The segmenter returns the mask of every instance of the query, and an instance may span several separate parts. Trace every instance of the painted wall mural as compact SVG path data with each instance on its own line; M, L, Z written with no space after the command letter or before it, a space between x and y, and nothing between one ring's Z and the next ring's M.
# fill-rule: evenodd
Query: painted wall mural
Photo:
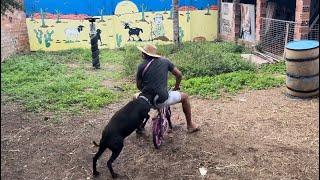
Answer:
M240 38L245 40L248 41L254 42L255 40L255 7L254 5L246 4L240 4L241 12L241 19L240 34Z
M98 0L93 2L89 0L62 0L58 1L46 0L25 0L25 9L27 16L27 24L31 51L42 50L48 51L59 50L74 48L90 48L90 39L89 35L90 29L90 23L85 18L93 16L99 18L96 23L96 27L99 38L99 42L100 48L118 48L129 44L136 45L140 45L151 42L157 44L163 44L172 43L173 35L172 13L171 0ZM214 40L217 36L217 0L180 0L179 9L180 31L179 35L182 41L191 41Z
M221 3L221 24L220 29L221 35L228 36L232 34L233 28L233 3Z

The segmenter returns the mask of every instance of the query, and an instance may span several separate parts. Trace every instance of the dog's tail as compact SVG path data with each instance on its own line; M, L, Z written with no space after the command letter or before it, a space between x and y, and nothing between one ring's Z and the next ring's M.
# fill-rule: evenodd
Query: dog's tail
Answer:
M94 140L93 143L96 147L99 147L99 143L98 145Z

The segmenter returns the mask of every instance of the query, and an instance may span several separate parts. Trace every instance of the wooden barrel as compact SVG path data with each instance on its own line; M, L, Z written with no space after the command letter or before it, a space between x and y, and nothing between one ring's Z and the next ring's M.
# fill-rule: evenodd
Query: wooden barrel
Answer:
M299 41L294 41L287 44L285 52L286 65L286 69L287 79L286 77L287 94L295 97L304 98L308 98L320 95L319 94L319 42L310 40L303 40Z

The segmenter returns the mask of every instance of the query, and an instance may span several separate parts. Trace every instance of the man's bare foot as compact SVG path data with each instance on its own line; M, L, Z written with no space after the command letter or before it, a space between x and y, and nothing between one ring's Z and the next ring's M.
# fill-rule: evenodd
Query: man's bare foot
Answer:
M200 129L197 125L193 124L191 124L191 125L187 127L188 134L189 133L193 133L201 130Z

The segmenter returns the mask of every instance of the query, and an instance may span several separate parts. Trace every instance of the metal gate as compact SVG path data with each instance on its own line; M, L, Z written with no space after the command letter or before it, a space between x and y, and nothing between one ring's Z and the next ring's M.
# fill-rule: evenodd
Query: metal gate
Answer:
M285 47L287 43L294 40L295 36L295 28L297 31L298 25L299 27L298 23L292 21L288 21L266 18L261 18L262 20L261 32L260 37L260 47L263 52L267 54L277 58L282 59L284 52ZM316 25L311 28L313 29L307 29L308 33L308 36L299 38L302 39L306 39L319 40L319 24Z
M262 18L262 24L260 37L261 41L261 50L265 53L269 54L278 58L281 58L283 55L285 46L288 41L292 41L294 37L294 29L296 25L296 23L291 21L286 21L274 19L266 18Z

